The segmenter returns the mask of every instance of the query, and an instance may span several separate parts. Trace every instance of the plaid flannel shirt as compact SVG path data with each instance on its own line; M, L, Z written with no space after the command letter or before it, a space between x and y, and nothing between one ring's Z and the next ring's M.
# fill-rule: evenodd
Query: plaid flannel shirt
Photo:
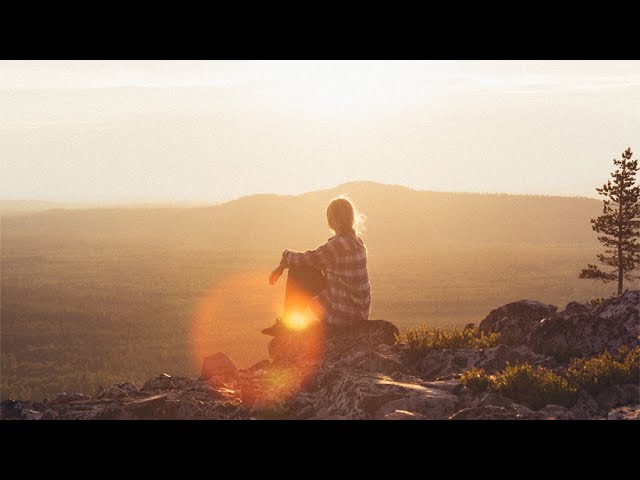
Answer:
M304 252L296 252L285 249L282 253L281 265L285 267L296 266L309 266L323 271L328 287L314 297L310 307L319 318L330 324L339 325L349 324L357 320L368 320L369 316L371 299L369 278L367 268L367 252L364 242L360 237L351 235L334 235L324 244L315 249Z

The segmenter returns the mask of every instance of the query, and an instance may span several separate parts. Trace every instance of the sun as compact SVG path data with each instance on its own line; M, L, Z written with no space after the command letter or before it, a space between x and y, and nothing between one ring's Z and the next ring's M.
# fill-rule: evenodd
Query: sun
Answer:
M294 312L286 316L283 320L286 326L291 330L298 331L303 330L308 327L312 320L306 312Z

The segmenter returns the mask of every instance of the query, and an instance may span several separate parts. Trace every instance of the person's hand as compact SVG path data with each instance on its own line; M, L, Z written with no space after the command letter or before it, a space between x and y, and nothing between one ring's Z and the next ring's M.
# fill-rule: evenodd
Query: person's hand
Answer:
M269 277L269 284L274 285L278 280L284 271L284 267L282 266L278 266L277 268L272 271Z

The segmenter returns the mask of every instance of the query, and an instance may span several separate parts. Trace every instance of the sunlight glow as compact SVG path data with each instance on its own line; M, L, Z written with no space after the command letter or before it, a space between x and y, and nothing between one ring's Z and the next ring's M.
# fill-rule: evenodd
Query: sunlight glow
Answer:
M203 358L220 351L225 353L241 368L245 368L258 361L263 359L268 355L266 347L267 337L259 331L272 322L282 303L283 288L273 288L268 284L263 270L257 269L236 272L216 281L205 291L195 307L190 323L190 337L192 364L196 371L200 370Z
M283 320L285 324L289 329L298 331L307 328L311 322L310 316L305 312L295 312L286 316Z
M424 73L433 70L434 65L396 62L369 62L319 61L317 62L287 62L268 65L272 69L278 68L270 93L271 98L278 106L307 113L320 113L340 116L365 113L373 109L382 109L388 107L396 107L414 102L420 97L433 93L431 86L428 82L408 84L407 77L415 75L419 67Z

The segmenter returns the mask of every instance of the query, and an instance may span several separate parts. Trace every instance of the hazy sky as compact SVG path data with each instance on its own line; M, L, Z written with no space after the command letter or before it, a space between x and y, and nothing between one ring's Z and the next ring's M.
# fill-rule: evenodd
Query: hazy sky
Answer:
M219 201L259 192L290 194L331 187L347 181L368 180L433 190L597 196L594 188L607 180L614 158L628 145L640 156L640 61L414 61L1 61L0 66L0 199L27 199L75 201Z

